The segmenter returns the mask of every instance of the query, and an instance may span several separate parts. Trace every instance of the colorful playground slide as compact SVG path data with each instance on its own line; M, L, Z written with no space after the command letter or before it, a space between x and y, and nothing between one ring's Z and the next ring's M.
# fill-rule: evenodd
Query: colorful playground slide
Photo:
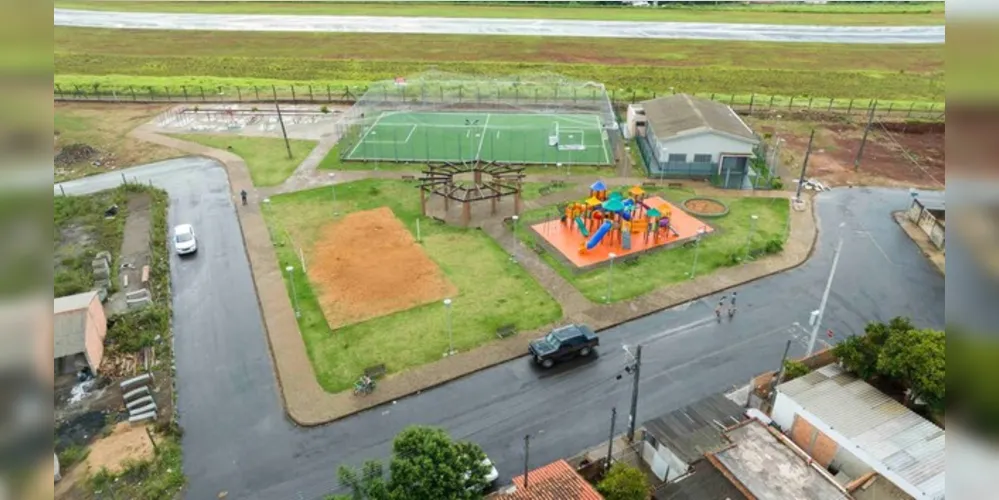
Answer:
M576 223L583 237L589 237L589 232L582 218L577 216L575 219L575 223Z
M586 247L587 250L592 250L602 239L609 231L613 224L609 221L605 221L598 229L593 235L593 237L587 242Z

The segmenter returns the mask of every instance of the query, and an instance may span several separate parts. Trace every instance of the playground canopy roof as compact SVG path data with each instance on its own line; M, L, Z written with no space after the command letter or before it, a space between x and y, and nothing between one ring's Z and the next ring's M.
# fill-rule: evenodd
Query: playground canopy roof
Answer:
M607 190L607 186L603 183L603 181L598 180L591 185L590 188L593 191L605 191Z

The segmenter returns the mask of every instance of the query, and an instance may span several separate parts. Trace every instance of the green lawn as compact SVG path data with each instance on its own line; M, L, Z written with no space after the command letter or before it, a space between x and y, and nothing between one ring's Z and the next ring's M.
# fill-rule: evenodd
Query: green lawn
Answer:
M488 77L556 72L571 79L602 82L616 101L645 98L670 91L706 94L737 94L748 99L753 92L765 100L769 95L802 97L877 98L884 100L943 101L944 45L901 45L729 42L694 40L650 40L488 36L423 35L122 30L55 27L55 78L63 92L91 91L94 84L127 100L134 92L140 97L163 95L168 87L180 99L185 85L192 100L200 98L199 86L216 95L221 85L231 99L236 93L232 86L243 86L243 99L255 94L253 85L266 97L272 84L286 88L281 93L288 97L288 84L297 84L296 98L343 98L347 86L356 97L367 83L431 70Z
M348 3L315 1L309 2L235 2L104 1L56 0L56 7L97 10L163 12L331 15L406 16L555 19L609 20L618 21L669 21L792 24L849 25L928 25L944 23L944 2L906 4L792 5L665 5L657 9L622 6L465 5L454 3Z
M708 274L720 268L735 265L746 258L747 248L754 253L761 252L767 241L776 239L782 242L786 240L789 214L789 204L786 198L755 198L719 197L729 208L729 214L719 218L703 218L704 222L715 228L716 232L702 240L697 260L696 277ZM690 279L690 273L693 267L695 250L692 246L681 246L641 255L635 265L615 264L612 277L612 301L628 300L650 292L658 288ZM607 289L609 268L605 267L582 273L574 273L574 268L546 252L541 257L589 299L598 302L603 302ZM693 191L661 190L654 193L679 206L681 201L696 196ZM525 212L523 227L551 216L555 212L551 206ZM519 231L518 235L527 243L535 238L532 231ZM756 214L759 218L750 242L750 216Z
M300 140L290 140L292 158L288 158L287 150L283 139L224 135L190 134L176 134L175 137L223 150L231 147L232 152L245 160L255 187L264 187L280 185L290 176L316 145L316 141Z
M548 182L525 182L522 186L522 200L529 201L560 192L573 189L577 187L575 184L571 183L571 179L568 179L562 186L553 186ZM548 194L542 194L541 189L548 189Z
M422 247L458 290L452 307L453 339L456 350L466 351L496 339L495 329L512 322L521 330L533 329L561 318L561 307L521 267L511 263L507 254L482 231L439 225L419 216L419 198L417 189L406 182L370 179L336 186L337 209L341 214L387 206L415 234L416 220L421 219ZM439 302L344 327L331 331L317 301L312 285L304 275L295 273L295 291L301 314L299 325L320 384L329 392L338 392L349 388L366 367L384 363L391 373L439 360L448 347L445 311ZM280 267L300 265L296 246L305 248L306 262L316 259L309 254L321 227L329 221L333 205L328 187L272 197L265 215L277 250Z

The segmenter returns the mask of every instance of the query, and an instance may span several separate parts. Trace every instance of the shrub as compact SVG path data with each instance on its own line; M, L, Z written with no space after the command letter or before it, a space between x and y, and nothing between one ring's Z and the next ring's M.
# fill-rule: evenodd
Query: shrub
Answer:
M784 184L782 178L778 176L774 176L776 177L771 178L770 183L771 188L777 190L781 190L784 188Z
M114 316L110 319L107 334L108 343L116 352L135 353L146 347L152 346L157 335L165 336L169 327L169 311L161 306L149 306L143 309Z
M774 238L767 241L764 246L764 253L769 254L775 254L780 253L783 249L784 243L782 239L778 238Z
M810 373L812 370L802 362L795 360L789 360L784 361L784 374L783 381L786 382Z
M59 461L61 468L67 468L85 459L89 452L87 449L79 445L72 445L59 452L58 455Z
M644 473L636 468L622 463L615 463L604 478L597 486L597 490L603 495L606 500L646 500L649 496L649 487L647 479Z
M324 114L326 114L330 113L330 109L325 105L324 105L320 107L320 112Z

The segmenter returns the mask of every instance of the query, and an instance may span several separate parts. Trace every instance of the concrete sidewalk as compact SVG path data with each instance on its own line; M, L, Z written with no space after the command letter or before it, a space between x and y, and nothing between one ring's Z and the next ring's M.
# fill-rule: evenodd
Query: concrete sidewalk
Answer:
M372 396L354 397L349 390L336 394L325 393L317 381L302 338L259 204L262 197L284 191L288 186L266 191L254 190L245 161L231 153L159 134L149 127L141 127L130 133L132 137L170 147L195 155L211 157L221 162L228 173L233 200L243 188L249 192L249 206L237 209L277 376L287 414L299 425L308 426L323 424L380 404L401 398L480 370L525 355L527 342L557 325L549 325L488 344L474 350L386 377ZM564 313L560 323L586 322L600 329L711 294L715 292L792 268L804 262L809 255L817 234L810 201L803 211L792 211L790 236L782 253L658 290L634 300L610 305L595 305L564 280L532 251L521 244L517 251L521 263L562 305ZM485 222L482 228L512 254L513 237L499 219ZM397 178L408 173L379 171L377 176L367 172L353 172L347 176L337 172L336 182L372 177ZM334 181L313 171L314 175L304 175L290 182L313 187ZM640 179L616 179L613 185L641 183ZM786 192L767 192L765 196L788 197ZM580 177L571 182L587 182ZM724 192L728 197L738 193Z

